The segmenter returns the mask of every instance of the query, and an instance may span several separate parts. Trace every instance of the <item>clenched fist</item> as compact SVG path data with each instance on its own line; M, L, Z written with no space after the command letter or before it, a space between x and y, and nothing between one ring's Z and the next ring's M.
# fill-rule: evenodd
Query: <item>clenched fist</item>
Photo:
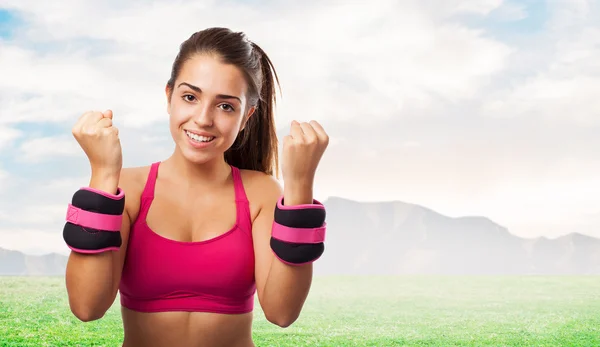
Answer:
M312 186L317 167L323 154L327 147L329 142L329 138L326 132L318 122L314 121L300 123L294 120L291 125L290 134L283 138L282 167L283 178L286 185L291 185Z
M113 115L111 109L104 112L90 111L83 114L72 128L72 133L79 144L84 151L88 158L93 172L99 172L118 175L122 167L122 151L120 141L118 135L118 129L114 126L112 121Z

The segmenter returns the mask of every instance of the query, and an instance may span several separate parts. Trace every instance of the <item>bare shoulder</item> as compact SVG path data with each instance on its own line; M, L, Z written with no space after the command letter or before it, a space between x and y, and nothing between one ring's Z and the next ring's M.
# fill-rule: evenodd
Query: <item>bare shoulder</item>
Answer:
M259 171L249 170L240 170L242 179L248 200L249 200L253 216L256 216L255 212L257 213L261 210L263 206L270 206L275 204L277 200L282 194L283 191L282 186L278 180L273 176L264 173Z
M139 190L140 194L145 184L147 176L149 172L150 166L144 166L142 167L133 167L123 168L121 171L119 182L120 187L128 193L135 194L135 192Z
M126 210L132 220L136 218L140 205L140 198L146 183L150 168L149 164L148 166L134 167L122 168L119 181L119 187L124 191L126 198L125 197Z

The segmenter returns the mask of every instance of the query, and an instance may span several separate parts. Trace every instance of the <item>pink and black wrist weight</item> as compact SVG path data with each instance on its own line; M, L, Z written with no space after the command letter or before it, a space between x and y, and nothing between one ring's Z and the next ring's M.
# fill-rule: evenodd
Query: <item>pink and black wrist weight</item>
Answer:
M323 255L326 229L326 213L325 208L318 200L313 200L313 204L307 204L288 206L284 205L283 196L278 202L275 211L270 244L272 250L279 260L290 265L301 265L313 262Z
M122 242L120 231L125 204L125 196L123 191L119 187L116 194L110 194L106 192L87 187L83 187L74 194L67 210L66 221L63 231L63 238L69 248L74 251L80 253L96 253L119 250Z

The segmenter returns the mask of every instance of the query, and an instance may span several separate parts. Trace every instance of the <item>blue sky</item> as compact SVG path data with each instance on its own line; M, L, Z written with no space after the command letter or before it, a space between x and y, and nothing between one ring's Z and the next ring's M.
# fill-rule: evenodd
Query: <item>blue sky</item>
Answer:
M169 156L173 148L168 128L163 89L179 44L193 32L209 26L226 26L245 32L268 52L281 78L283 93L278 109L277 124L283 134L291 119L317 118L331 135L331 143L319 169L316 192L321 201L332 195L362 201L401 201L422 205L449 216L481 215L507 227L511 232L524 237L553 237L575 231L600 236L600 182L599 173L600 123L600 77L596 62L600 60L600 24L597 1L575 0L569 2L496 0L424 1L337 4L314 1L298 3L245 2L184 4L165 1L124 2L81 0L77 6L60 6L60 2L7 0L0 11L0 237L0 247L28 250L66 251L59 234L64 216L64 207L73 191L89 180L89 164L69 132L79 115L90 109L113 109L121 135L125 166L146 165ZM24 236L34 237L35 244L26 244Z
M473 27L485 29L487 35L501 40L516 41L523 36L528 36L543 33L545 26L551 15L549 12L547 2L538 0L526 0L524 1L504 1L504 6L495 9L487 16L468 15L464 16L465 23Z
M17 24L16 21L15 16L9 11L2 9L0 9L0 37L4 39L9 38L10 38L12 31L12 26Z

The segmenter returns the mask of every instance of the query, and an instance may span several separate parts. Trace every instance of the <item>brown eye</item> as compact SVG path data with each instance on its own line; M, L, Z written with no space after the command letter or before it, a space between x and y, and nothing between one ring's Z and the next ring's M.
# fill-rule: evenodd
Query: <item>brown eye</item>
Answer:
M228 104L222 104L219 106L224 107L225 112L233 112L234 110L233 106L232 106Z
M187 94L183 96L183 98L185 101L192 102L196 99L195 98L193 95Z

